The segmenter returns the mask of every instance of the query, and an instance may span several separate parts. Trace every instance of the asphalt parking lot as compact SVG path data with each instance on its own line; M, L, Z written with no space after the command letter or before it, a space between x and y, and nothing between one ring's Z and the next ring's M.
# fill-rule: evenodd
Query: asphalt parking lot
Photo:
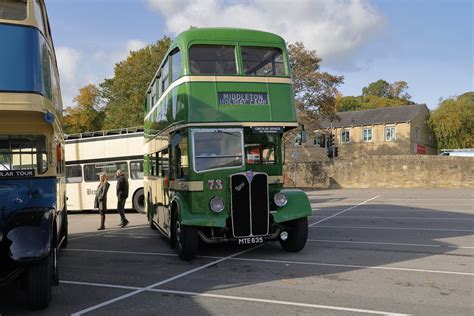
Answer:
M118 217L115 213L107 216L107 230L98 233L99 216L95 214L72 214L69 219L70 231L70 246L60 254L61 284L53 289L53 299L49 308L34 315L86 314L91 315L155 315L168 314L215 315L219 314L260 315L317 314L328 315L380 314L452 315L472 315L474 311L474 193L470 190L414 190L390 189L377 190L350 190L308 191L314 212L310 220L309 240L304 250L297 254L283 252L278 242L255 247L241 247L234 245L204 246L198 258L190 262L181 261L165 240L149 228L144 215L129 213L130 226L123 228L116 227ZM0 315L29 314L16 286L12 286L0 292Z

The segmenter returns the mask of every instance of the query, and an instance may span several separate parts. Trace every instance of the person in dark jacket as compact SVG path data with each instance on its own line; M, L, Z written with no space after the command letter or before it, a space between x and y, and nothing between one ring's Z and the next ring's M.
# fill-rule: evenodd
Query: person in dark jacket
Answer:
M118 201L117 204L117 210L121 218L121 222L118 226L125 227L130 222L126 219L125 214L124 208L126 199L128 198L129 188L128 181L120 169L118 169L116 173L117 183L116 189Z
M94 207L98 209L101 217L101 222L100 227L96 230L104 230L105 228L105 216L107 209L107 193L110 186L110 184L108 183L106 174L101 174L100 177L100 182L98 187L96 191L95 199L94 203Z

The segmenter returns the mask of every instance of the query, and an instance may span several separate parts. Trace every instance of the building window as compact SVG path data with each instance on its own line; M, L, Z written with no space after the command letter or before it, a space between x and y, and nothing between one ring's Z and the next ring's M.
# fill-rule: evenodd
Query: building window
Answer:
M341 143L349 143L350 141L350 131L349 129L345 129L341 131Z
M396 139L396 128L393 126L388 126L386 127L385 128L385 141L395 141Z
M366 142L371 142L372 140L372 128L364 128L363 131L363 141Z
M415 140L418 141L419 141L419 133L420 129L421 128L417 127L415 129Z

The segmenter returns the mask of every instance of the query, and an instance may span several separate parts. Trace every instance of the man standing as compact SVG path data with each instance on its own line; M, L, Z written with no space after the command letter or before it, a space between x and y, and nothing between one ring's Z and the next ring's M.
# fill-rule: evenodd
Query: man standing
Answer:
M128 195L129 188L128 181L119 168L116 173L117 183L116 189L117 193L118 202L117 203L117 210L121 218L121 224L118 226L125 227L129 222L125 216L124 205Z

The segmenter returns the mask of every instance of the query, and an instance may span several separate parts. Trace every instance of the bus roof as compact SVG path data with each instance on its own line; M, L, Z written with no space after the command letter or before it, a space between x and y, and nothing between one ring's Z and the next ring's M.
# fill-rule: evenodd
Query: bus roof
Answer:
M199 40L214 41L250 42L269 43L278 44L285 47L285 42L283 38L275 34L262 31L238 28L192 28L181 33L173 40L172 48L177 46L173 44L180 44L180 46L186 47L188 43Z
M73 140L88 139L100 137L112 136L128 134L133 134L138 133L143 134L144 128L142 127L134 127L130 128L124 128L108 130L96 131L79 133L75 134L65 134L65 140Z

